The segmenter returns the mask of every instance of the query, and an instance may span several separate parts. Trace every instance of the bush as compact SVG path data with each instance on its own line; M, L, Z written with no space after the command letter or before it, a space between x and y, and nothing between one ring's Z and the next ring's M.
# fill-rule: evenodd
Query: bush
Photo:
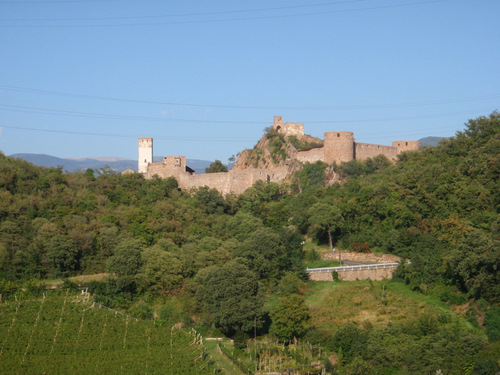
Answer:
M337 271L332 271L332 277L333 281L339 281L340 279L339 280L339 275Z
M152 309L148 306L144 304L138 304L140 305L135 305L131 307L128 311L129 314L134 317L138 319L146 320L147 319L153 319L153 313Z
M466 296L459 292L455 293L449 290L445 290L445 291L441 293L440 297L441 301L445 302L449 302L451 304L456 305L460 305L464 304L468 301L467 300Z
M482 375L497 374L500 370L497 364L491 359L487 359L487 360L478 361L475 365L472 373L476 375Z
M493 306L486 312L485 317L484 324L486 328L486 333L490 342L500 341L500 307L496 306Z
M306 261L311 262L313 262L321 259L321 257L318 251L314 248L313 248L306 252Z

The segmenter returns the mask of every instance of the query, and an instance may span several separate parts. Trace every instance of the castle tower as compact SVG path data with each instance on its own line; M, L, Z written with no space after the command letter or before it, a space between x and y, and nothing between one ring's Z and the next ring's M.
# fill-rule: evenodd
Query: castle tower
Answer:
M304 125L300 123L295 123L289 122L283 123L283 119L282 116L274 116L274 118L273 129L277 131L277 132L285 135L286 136L294 135L295 136L300 136L304 135Z
M399 154L406 151L415 151L420 149L420 142L418 141L410 141L402 140L400 141L394 141L392 142L392 146L397 148L397 154Z
M283 124L283 120L282 116L274 116L274 118L273 129L274 129L279 132L281 129L282 131Z
M139 138L138 151L138 172L145 174L147 170L148 165L153 162L153 138Z
M351 161L355 158L354 145L355 140L353 136L353 132L345 131L336 131L332 132L328 132L324 133L324 161L329 164L336 162L338 163Z

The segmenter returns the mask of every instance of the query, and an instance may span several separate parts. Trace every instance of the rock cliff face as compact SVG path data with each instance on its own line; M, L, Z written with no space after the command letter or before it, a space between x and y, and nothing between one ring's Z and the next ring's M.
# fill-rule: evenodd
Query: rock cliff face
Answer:
M257 168L262 169L288 166L295 161L298 150L321 146L323 142L319 139L308 135L285 135L274 130L266 133L252 149L248 149L243 151L239 154L235 164L232 169L235 170L242 170L250 168Z

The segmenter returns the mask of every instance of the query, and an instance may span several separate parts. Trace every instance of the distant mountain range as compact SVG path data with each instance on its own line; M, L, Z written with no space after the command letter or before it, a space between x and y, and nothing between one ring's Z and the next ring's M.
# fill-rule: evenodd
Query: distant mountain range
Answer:
M10 155L11 157L18 158L25 160L39 166L50 167L57 167L62 166L63 170L71 172L79 170L87 170L88 168L97 169L108 167L117 172L122 172L128 169L137 171L138 162L135 160L113 157L76 158L61 158L43 154L18 153ZM205 173L205 169L209 167L212 161L193 159L187 159L187 163L189 167L195 170L197 174L201 174ZM419 140L422 146L436 146L445 137L426 137ZM152 161L161 161L163 157L155 156Z
M97 169L108 167L117 172L122 172L128 169L130 169L137 172L137 168L138 164L137 160L111 157L79 158L61 158L43 154L18 153L10 155L11 157L18 158L25 160L39 166L50 167L57 167L61 166L63 170L71 172L79 170L87 170L88 168ZM193 159L187 159L187 163L189 167L195 170L197 174L201 174L205 173L205 169L211 165L212 161ZM158 156L153 158L154 161L161 161L163 158Z

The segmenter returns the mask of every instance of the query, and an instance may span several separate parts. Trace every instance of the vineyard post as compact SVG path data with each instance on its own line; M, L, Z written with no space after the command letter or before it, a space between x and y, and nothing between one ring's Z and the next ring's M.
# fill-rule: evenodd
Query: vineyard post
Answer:
M254 315L254 358L255 368L255 372L257 372L257 355L256 357L257 349L256 332L256 315Z

